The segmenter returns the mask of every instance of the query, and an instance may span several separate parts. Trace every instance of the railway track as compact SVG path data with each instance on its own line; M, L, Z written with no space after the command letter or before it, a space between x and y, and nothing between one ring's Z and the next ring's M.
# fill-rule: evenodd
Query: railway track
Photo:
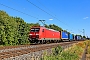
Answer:
M59 45L63 47L63 48L67 48L64 46L67 46L71 44L79 42L80 41L71 41L73 42L69 42L57 43L48 44L34 45L24 45L16 46L4 47L0 47L0 58L1 56L0 60L7 58L19 56L25 54L32 53L30 52L35 52L47 49L53 48Z

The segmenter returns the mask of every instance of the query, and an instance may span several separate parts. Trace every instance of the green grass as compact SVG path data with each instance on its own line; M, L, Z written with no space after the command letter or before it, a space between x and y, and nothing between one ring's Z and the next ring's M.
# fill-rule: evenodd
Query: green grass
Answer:
M61 47L62 46L59 46L55 48L51 49L53 50L53 54L49 56L44 56L43 59L40 60L79 60L81 55L82 55L84 49L86 44L88 44L86 42L82 42L82 43L77 44L72 47L69 49L64 51Z

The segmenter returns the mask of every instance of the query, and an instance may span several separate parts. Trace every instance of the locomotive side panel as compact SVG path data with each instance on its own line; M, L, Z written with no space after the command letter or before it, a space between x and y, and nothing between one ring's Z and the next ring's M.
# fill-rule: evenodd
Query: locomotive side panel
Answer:
M50 40L60 40L60 32L59 31L55 31L48 29L44 29L44 32L43 33L45 34L43 38L41 39ZM43 35L43 34L42 33L42 35Z

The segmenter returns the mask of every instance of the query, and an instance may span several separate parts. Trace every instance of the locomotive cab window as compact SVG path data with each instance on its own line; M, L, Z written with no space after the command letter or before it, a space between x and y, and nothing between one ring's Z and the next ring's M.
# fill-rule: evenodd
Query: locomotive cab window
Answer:
M35 29L31 29L30 33L31 32L35 32Z
M40 28L32 28L30 32L39 32Z
M35 28L35 32L39 32L40 28Z

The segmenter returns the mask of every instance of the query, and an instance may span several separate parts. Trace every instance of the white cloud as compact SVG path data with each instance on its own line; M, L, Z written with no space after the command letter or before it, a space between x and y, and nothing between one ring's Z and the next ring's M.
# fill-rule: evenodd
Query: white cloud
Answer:
M90 17L85 17L88 18Z
M88 17L84 17L86 18L82 18L85 19L90 18Z
M54 19L50 19L48 20L52 20Z

